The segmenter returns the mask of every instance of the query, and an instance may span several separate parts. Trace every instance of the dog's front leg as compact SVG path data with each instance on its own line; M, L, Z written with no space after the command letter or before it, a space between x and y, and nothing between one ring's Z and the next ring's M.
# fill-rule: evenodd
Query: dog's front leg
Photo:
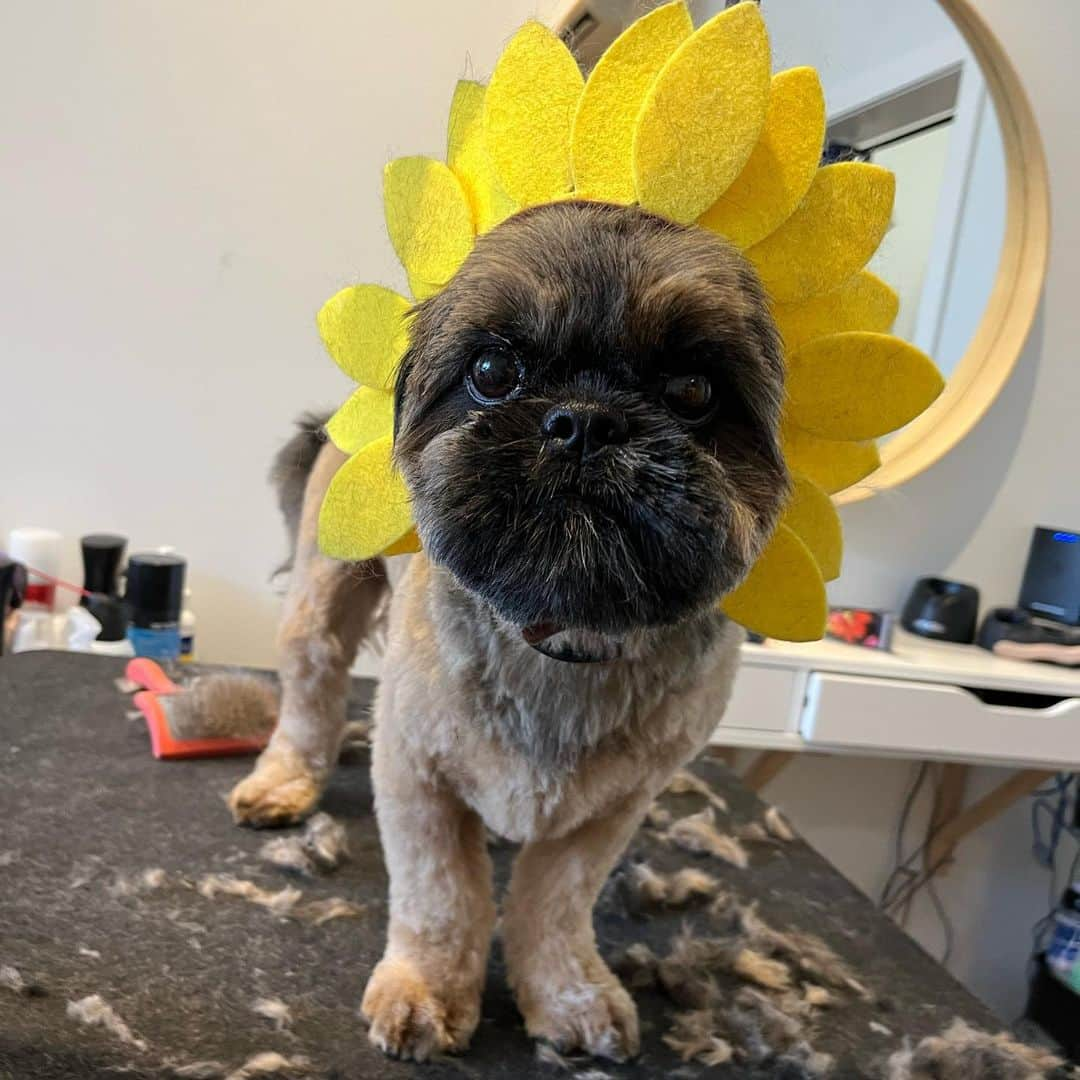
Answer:
M484 827L479 817L434 779L416 771L390 731L377 729L373 761L373 773L379 829L390 880L390 915L386 951L367 984L361 1010L370 1023L369 1036L374 1044L391 1055L423 1061L434 1053L464 1051L479 1021L481 996L495 912L491 891L491 867Z
M591 911L602 886L644 815L650 800L640 795L629 798L612 813L590 821L564 836L526 845L516 860L503 916L502 935L510 982L530 1036L548 1040L562 1051L581 1050L619 1062L638 1053L639 1045L638 1019L634 1002L597 952Z

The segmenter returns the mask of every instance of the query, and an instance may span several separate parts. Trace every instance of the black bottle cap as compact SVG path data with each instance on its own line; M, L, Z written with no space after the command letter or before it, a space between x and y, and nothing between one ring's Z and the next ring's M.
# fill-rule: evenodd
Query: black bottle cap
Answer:
M178 622L181 612L186 562L180 557L165 554L144 553L132 555L127 563L125 600L130 610L131 622L137 627L149 627L155 624Z
M84 587L87 591L112 597L118 596L118 574L127 541L125 537L113 534L95 533L81 537L81 546L84 569ZM85 606L89 606L86 602L87 598L83 596L81 603Z
M94 593L87 597L83 597L80 602L99 622L102 628L96 640L108 642L123 640L126 634L129 618L129 611L126 604L118 598L100 593Z

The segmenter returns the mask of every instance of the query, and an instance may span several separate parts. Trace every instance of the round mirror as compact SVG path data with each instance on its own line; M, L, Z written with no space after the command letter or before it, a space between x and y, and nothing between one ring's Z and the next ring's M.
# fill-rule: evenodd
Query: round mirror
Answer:
M774 71L807 64L817 69L825 92L828 122L822 161L859 160L881 164L897 174L897 194L890 230L869 266L898 292L901 304L893 332L933 356L948 384L932 409L881 443L882 466L863 482L835 496L837 502L856 501L909 479L941 457L969 431L995 398L1019 355L1040 295L1045 268L1049 226L1045 160L1029 105L1003 50L967 0L912 0L900 6L874 0L761 0L772 44ZM556 22L588 67L643 6L630 0L574 0L561 6ZM690 5L699 24L735 1L701 0Z

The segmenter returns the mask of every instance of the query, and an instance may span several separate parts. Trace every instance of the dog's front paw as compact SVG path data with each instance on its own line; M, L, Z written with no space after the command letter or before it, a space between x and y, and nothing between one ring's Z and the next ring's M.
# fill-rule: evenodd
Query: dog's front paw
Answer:
M436 992L415 965L404 959L383 959L375 969L367 985L361 1007L362 1014L369 1022L369 1039L378 1048L391 1056L423 1062L434 1054L466 1050L479 1018L478 996L458 991L444 995Z
M316 807L322 792L322 784L300 754L279 742L271 745L261 754L251 774L234 787L228 798L228 803L236 823L258 827L277 826L293 824L309 816Z
M579 1051L620 1063L638 1054L640 1043L637 1009L631 997L615 977L609 973L594 981L569 982L561 985L556 982L519 988L517 996L529 1036L547 1041L564 1054Z

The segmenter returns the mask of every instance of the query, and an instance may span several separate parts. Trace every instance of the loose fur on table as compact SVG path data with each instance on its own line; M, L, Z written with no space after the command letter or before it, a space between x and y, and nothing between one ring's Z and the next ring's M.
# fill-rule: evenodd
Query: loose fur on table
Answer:
M973 1028L958 1019L942 1035L925 1038L916 1045L898 1052L889 1059L886 1080L1041 1080L1063 1064L1063 1060L1047 1050L1018 1042L1006 1033L991 1035Z
M264 843L260 849L260 857L280 868L290 870L306 876L331 872L349 857L347 834L343 825L325 812L320 812L309 818L301 834L274 838Z
M712 855L740 869L745 869L749 864L749 857L744 847L734 835L720 832L716 827L714 811L711 806L696 814L675 820L663 835L664 839L691 853Z
M731 1060L755 1067L769 1067L771 1076L812 1077L827 1075L832 1059L814 1049L812 1024L818 1010L835 1005L837 991L867 996L848 966L817 938L799 933L777 931L762 919L754 906L740 903L731 892L723 891L716 897L710 910L710 931L695 932L687 925L672 942L667 955L658 958L644 943L632 946L617 960L616 971L633 989L656 985L680 1008L663 1039L686 1060L716 1066ZM744 983L734 994L717 980L726 974ZM652 893L663 893L648 876ZM818 981L807 981L811 971Z
M267 890L253 882L226 874L216 873L202 876L197 885L198 893L209 900L221 895L239 898L266 909L272 914L284 918L292 918L310 921L319 926L332 919L344 917L357 917L364 913L364 907L339 897L328 898L302 903L303 891L290 885L276 891Z
M120 1041L141 1051L149 1049L146 1040L136 1036L129 1026L99 994L92 994L76 1001L68 1002L66 1010L68 1017L88 1026L99 1026L113 1035Z
M626 870L625 881L630 893L633 907L640 909L663 907L681 907L694 900L706 899L715 895L721 886L718 879L702 870L692 867L683 868L670 874L660 872L643 862L633 864Z

